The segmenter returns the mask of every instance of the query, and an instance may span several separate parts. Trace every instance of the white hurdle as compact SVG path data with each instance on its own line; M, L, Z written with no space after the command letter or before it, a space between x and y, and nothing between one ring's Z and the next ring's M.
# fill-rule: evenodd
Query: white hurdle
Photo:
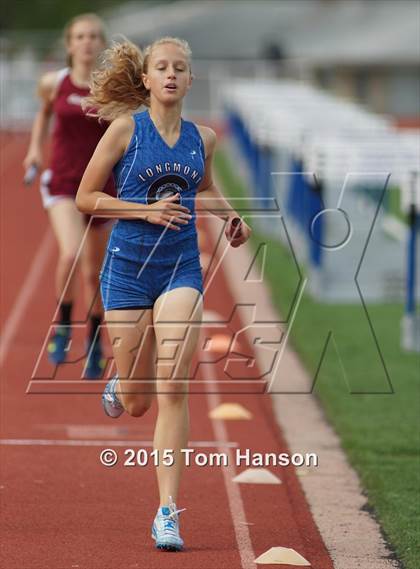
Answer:
M420 296L414 284L419 281L420 266L416 241L418 233L418 206L411 201L412 190L407 181L419 175L419 133L403 133L395 129L390 118L373 114L359 105L338 99L313 87L293 81L258 81L236 80L223 87L221 99L230 129L235 162L246 175L253 203L259 211L270 211L273 202L278 202L287 230L287 235L279 225L277 216L267 216L258 228L263 232L276 235L286 244L290 243L297 258L307 268L309 293L322 302L360 302L361 298L368 302L407 301L404 330L416 330L415 305ZM412 333L403 333L405 347L413 346Z

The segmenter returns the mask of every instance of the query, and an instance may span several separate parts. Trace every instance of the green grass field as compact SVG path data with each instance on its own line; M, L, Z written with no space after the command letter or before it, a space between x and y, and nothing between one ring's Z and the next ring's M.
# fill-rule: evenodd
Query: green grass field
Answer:
M320 400L327 417L340 437L350 462L357 471L368 497L368 509L378 518L387 540L406 569L419 569L420 474L420 359L418 355L404 353L400 348L400 321L403 311L401 303L368 305L368 315L376 335L382 361L365 312L360 305L320 304L304 293L291 333L290 340L310 374L315 378L313 393ZM268 244L265 281L270 284L273 301L284 318L288 316L299 281L297 270L289 252L281 242L260 234L254 229L251 244L256 248L262 241ZM243 180L236 175L226 151L220 149L216 156L215 167L225 195L231 197L246 197L248 191ZM330 330L332 335L324 356L320 358Z

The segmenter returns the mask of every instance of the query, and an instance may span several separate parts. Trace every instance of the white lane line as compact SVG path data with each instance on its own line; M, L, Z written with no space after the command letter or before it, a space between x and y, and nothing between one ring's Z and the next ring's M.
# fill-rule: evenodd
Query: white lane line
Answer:
M232 519L241 561L241 565L242 569L256 569L255 556L252 545L244 508L239 486L232 481L236 474L233 455L228 448L225 452L228 456L228 466L222 468L223 475ZM206 380L205 384L207 393L206 393L209 410L218 406L221 402L220 396L217 392L217 383L213 365L203 365L202 369ZM221 441L220 449L229 445L227 431L223 420L212 419L211 421L216 440Z
M102 440L63 439L0 439L0 445L11 446L94 446L92 447L101 446L111 447L116 446L130 446L135 448L140 447L153 447L153 440L114 440L110 439ZM210 448L236 448L239 446L237 442L230 442L222 440L214 441L189 441L189 447Z
M53 251L54 239L52 231L49 227L45 233L30 267L27 277L17 297L10 313L3 328L2 337L0 347L0 366L3 364L9 348L15 337L32 295L36 292L38 283L45 271L48 260Z

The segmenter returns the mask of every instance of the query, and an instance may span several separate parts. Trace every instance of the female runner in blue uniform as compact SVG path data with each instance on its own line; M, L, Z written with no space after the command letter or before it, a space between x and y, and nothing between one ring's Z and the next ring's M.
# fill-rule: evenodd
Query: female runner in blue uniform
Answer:
M118 218L110 237L101 273L101 291L107 326L113 348L118 375L107 384L103 397L104 410L110 417L118 417L125 411L138 418L149 409L155 392L158 400L158 416L155 429L154 448L158 450L160 459L157 469L160 503L152 528L152 535L158 548L177 551L183 548L175 502L178 492L183 461L181 449L187 447L189 430L188 391L189 369L198 338L202 314L202 278L195 221L195 196L198 191L204 198L202 206L226 221L226 234L232 246L237 246L249 239L250 229L243 220L240 233L231 238L232 219L239 217L212 182L211 166L216 137L212 129L181 119L182 101L192 83L191 52L186 42L176 38L162 38L146 48L144 55L130 42L115 44L105 52L103 64L93 76L92 91L88 104L97 110L99 116L112 122L96 149L81 181L76 200L77 207L85 213ZM106 195L102 189L112 170L117 181L117 199ZM174 464L169 467L162 463L164 449L173 449ZM145 111L131 114L142 105L149 107Z

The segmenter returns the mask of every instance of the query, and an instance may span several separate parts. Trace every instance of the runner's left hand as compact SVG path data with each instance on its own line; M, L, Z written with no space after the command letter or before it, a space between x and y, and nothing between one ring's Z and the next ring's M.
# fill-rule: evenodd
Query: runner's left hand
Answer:
M230 217L226 225L225 232L226 237L230 243L231 246L235 248L240 246L248 240L251 234L251 229L244 220L235 215Z

